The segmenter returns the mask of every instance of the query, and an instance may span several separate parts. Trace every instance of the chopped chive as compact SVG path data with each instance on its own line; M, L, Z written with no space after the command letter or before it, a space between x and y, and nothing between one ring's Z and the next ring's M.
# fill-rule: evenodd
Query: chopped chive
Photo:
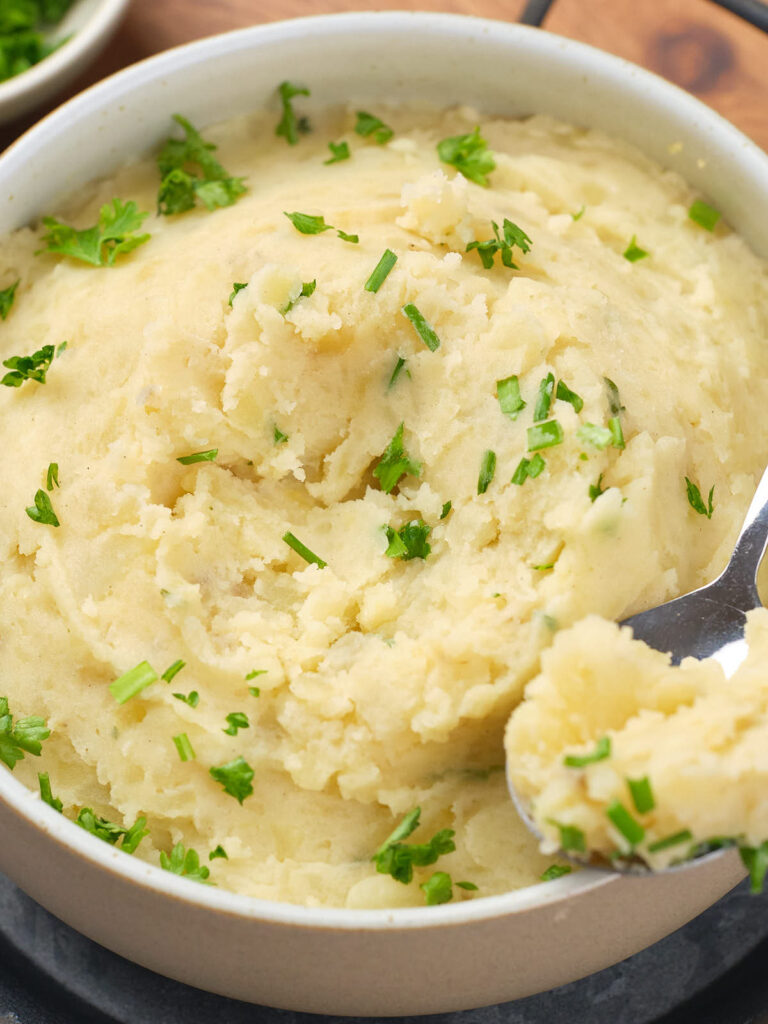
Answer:
M403 441L404 424L402 421L373 471L373 475L379 480L382 490L386 493L390 493L404 475L420 476L421 464L410 457L405 451Z
M302 297L309 297L315 292L317 284L316 279L309 282L304 282L301 287L300 291L296 297L288 301L284 306L279 309L281 315L286 316L293 308Z
M486 492L488 487L492 481L495 473L496 463L496 455L494 451L490 450L486 450L483 455L477 485L477 491L478 495Z
M377 292L392 269L397 261L398 256L387 247L376 266L364 286L365 290L373 293Z
M129 670L109 685L109 691L118 704L123 704L160 678L152 667L147 661L143 661Z
M613 416L619 416L625 409L621 402L620 397L619 390L616 384L610 378L603 377L606 388L610 411Z
M391 390L395 384L406 363L406 359L402 357L398 357L397 361L394 368L389 381L387 390ZM406 375L410 377L410 372L406 369Z
M684 842L690 842L693 838L692 832L688 829L685 829L653 842L648 845L648 852L653 853L658 852L680 844Z
M570 865L553 864L544 871L540 876L540 881L550 881L571 873L573 869Z
M562 380L558 380L557 387L555 395L556 399L570 403L576 412L580 412L583 407L583 399L569 388Z
M527 429L527 450L530 452L549 447L555 446L561 444L564 438L564 434L561 426L557 420L553 420L538 424Z
M222 845L218 844L216 848L209 853L209 861L220 858L229 860L228 855Z
M537 452L529 462L527 469L527 476L532 479L536 479L546 467L546 463L543 457Z
M647 813L655 808L655 800L649 778L646 776L636 780L627 778L627 784L636 810L640 813Z
M288 435L281 431L277 425L273 425L273 438L275 445L281 444L287 442L289 438Z
M185 703L193 709L197 707L199 702L199 693L193 690L187 696L180 692L174 692L171 696Z
M497 396L502 413L514 421L527 403L522 398L520 392L518 375L511 375L510 377L496 381L497 392Z
M65 340L57 346L55 353L55 358L57 358L67 349L69 341Z
M411 323L422 340L429 349L434 352L440 346L440 341L434 330L429 324L414 304L409 303L402 307L402 312Z
M182 733L173 737L173 741L175 745L181 761L185 762L196 758L196 756L189 739L186 733Z
M452 501L449 500L443 504L440 517L439 516L440 520L444 520L452 510Z
M49 492L53 490L55 487L59 488L59 480L58 476L59 468L57 463L53 462L49 464L46 477L46 487Z
M721 213L710 205L698 199L693 202L688 211L688 215L690 219L706 230L712 232L717 224L721 217Z
M542 379L539 385L536 402L534 410L534 422L538 422L548 419L554 387L555 379L551 371L546 377Z
M228 304L231 308L233 306L233 302L237 294L242 290L247 287L247 282L234 282L232 286L232 290L229 296L228 300Z
M623 253L624 258L631 262L636 262L649 256L648 252L637 245L636 235L633 235L631 240L627 248Z
M329 142L328 147L331 152L331 157L323 162L327 165L346 160L350 158L350 151L348 143L345 140L338 143Z
M529 460L525 456L521 459L511 479L511 483L522 486L527 478L535 479L543 471L546 466L546 462L541 455L537 453L533 458Z
M553 562L551 563L532 565L531 568L537 571L545 571L550 570L554 567L555 563Z
M579 426L576 433L578 438L598 449L603 450L607 447L612 444L614 436L610 428L600 426L590 423L586 423Z
M359 235L355 234L351 234L347 233L340 229L336 229L337 231L337 236L343 241L355 244L359 243Z
M739 852L742 860L750 875L750 892L755 895L762 893L766 873L768 869L768 840L757 847L739 846Z
M267 670L252 670L245 676L245 680L248 681L252 679L256 678L261 675L267 674Z
M705 505L699 488L686 475L685 479L688 501L690 505L698 514L706 516L706 518L711 519L713 511L713 501L714 485L710 488L708 499L708 504Z
M459 881L454 884L458 887L466 891L478 891L478 887L476 884L469 881Z
M8 315L14 302L16 290L21 280L17 279L16 281L6 288L0 291L0 318L4 321Z
M571 213L571 216L574 222L581 219L586 210L586 206L583 204L579 211L575 213Z
M609 420L608 425L611 435L613 447L621 449L625 448L625 443L620 419L618 416L614 416Z
M25 511L29 518L38 523L55 527L59 527L60 523L52 506L51 500L46 492L39 488L34 497L34 505L26 507Z
M596 484L590 484L588 490L589 497L592 504L601 495L606 492L601 486L604 474L600 473Z
M562 824L553 819L547 819L548 823L552 824L559 830L560 836L560 846L563 851L587 852L585 836L582 830L575 826Z
M323 215L311 215L302 213L297 211L289 212L283 211L285 216L290 220L293 225L300 233L311 235L318 234L328 230L333 230L332 225L326 224Z
M47 804L60 813L63 811L63 805L61 800L53 796L49 776L47 772L45 773L38 773L38 777L40 794L41 799Z
M178 659L167 668L162 674L161 678L169 684L175 676L186 666L186 662L180 659Z
M643 840L646 831L620 801L614 800L606 810L606 815L616 828L633 847Z
M249 686L248 691L249 695L256 698L260 696L261 692L259 687L253 686Z
M203 451L180 457L177 457L176 461L183 465L190 465L202 462L211 462L215 460L218 454L218 449L214 448L209 450Z
M385 144L394 134L393 129L376 116L364 111L356 111L357 120L354 129L355 133L365 138L372 137L374 142L379 145Z
M289 531L284 534L282 538L285 543L290 547L302 558L308 563L317 565L321 569L326 567L327 563L314 553L300 541Z
M611 756L611 739L607 736L603 736L597 742L593 752L585 755L568 755L564 757L563 762L565 766L579 768L607 759Z

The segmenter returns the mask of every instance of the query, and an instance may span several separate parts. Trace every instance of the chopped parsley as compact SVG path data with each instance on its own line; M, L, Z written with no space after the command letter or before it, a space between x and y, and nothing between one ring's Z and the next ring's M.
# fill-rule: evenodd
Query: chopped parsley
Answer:
M364 286L365 290L374 293L378 292L379 289L397 261L397 255L387 247L381 257Z
M448 516L452 509L452 501L449 500L443 504L440 516L441 521L445 519Z
M588 490L589 498L592 503L607 490L601 487L604 474L600 473L596 484L590 484Z
M182 842L178 842L173 848L169 857L164 851L160 851L160 866L164 870L198 882L205 883L210 875L210 868L201 865L198 853L191 847L188 851Z
M186 662L180 659L176 659L162 674L161 677L165 682L170 683L177 674L186 666Z
M436 351L440 344L440 340L434 330L426 320L416 306L412 303L408 303L402 307L402 312L411 323L421 339L428 348L432 351Z
M570 851L586 853L587 850L585 836L582 830L575 826L560 823L553 819L547 819L549 823L555 826L558 830L560 834L560 846L563 851Z
M563 429L557 420L551 420L546 422L537 424L527 429L527 449L529 452L562 444L564 437Z
M192 708L197 708L199 701L199 693L193 690L187 696L180 692L173 692L173 697L185 703Z
M549 415L555 381L554 375L550 372L546 377L541 380L538 390L536 403L534 409L534 422L539 422L547 419Z
M34 505L26 507L25 511L29 518L38 523L55 527L59 527L60 523L52 506L51 500L46 492L39 488L34 497Z
M212 462L217 458L218 452L217 448L203 451L180 457L177 457L176 461L185 466L203 462Z
M416 807L408 813L372 857L378 873L388 874L405 885L412 881L414 866L427 866L435 863L440 856L455 851L454 831L450 829L440 829L427 843L411 844L402 841L411 835L418 826L420 817L420 808Z
M172 737L180 759L183 763L196 758L196 755L187 734L182 733Z
M248 689L249 695L255 697L259 697L261 693L260 688L255 686L249 686Z
M451 901L453 896L451 875L441 870L433 873L427 881L420 884L420 888L425 893L425 901L428 906L443 904Z
M468 179L482 186L488 186L487 175L495 169L496 165L493 153L488 149L486 140L481 136L479 125L472 133L446 138L438 143L437 150L440 160L454 167Z
M228 855L222 845L218 844L216 848L209 853L209 861L213 861L215 859L229 859Z
M350 158L350 151L348 143L345 140L338 143L329 142L328 147L331 152L331 157L323 162L327 165L346 160Z
M158 680L158 675L147 661L143 661L126 672L110 684L109 690L118 704L122 704L139 694L145 688Z
M550 563L532 565L531 568L537 571L547 571L553 569L555 564L554 561Z
M651 811L655 808L655 800L649 778L645 776L639 779L631 779L627 778L627 783L634 806L638 813L647 813Z
M20 387L25 380L33 380L44 385L46 381L46 375L54 357L55 350L53 345L46 345L29 356L13 356L3 361L3 365L11 371L3 376L0 384L10 387Z
M633 263L648 257L649 253L638 245L636 235L633 235L629 244L626 249L622 254L625 259Z
M234 282L232 286L232 290L229 296L228 301L228 305L231 307L236 296L240 291L247 287L247 282Z
M494 265L494 255L500 252L502 264L511 269L519 269L513 258L513 247L517 246L523 254L528 253L531 247L532 241L525 231L509 219L505 217L502 227L503 236L499 231L499 226L495 221L491 221L494 237L484 241L475 240L467 244L465 251L477 250L478 254L485 269L491 269Z
M291 213L284 211L285 215L300 233L310 235L319 234L329 230L336 230L338 237L346 242L359 243L359 236L355 234L349 234L326 223L323 215L311 215L295 211Z
M584 423L577 430L577 437L581 440L600 450L603 450L614 443L614 434L609 427L604 427L589 423Z
M493 479L495 473L496 463L496 455L494 451L490 450L486 450L482 457L477 486L477 491L478 495L485 493Z
M586 210L586 206L583 204L579 211L575 212L576 213L571 213L572 220L575 222L581 219L584 214Z
M246 681L256 678L261 675L267 674L267 670L255 670L248 672L245 677Z
M478 886L474 883L467 881L459 881L455 883L457 887L467 891L478 891Z
M85 807L80 810L75 820L75 824L91 834L113 846L121 840L121 848L125 853L133 854L142 840L149 832L146 828L147 821L145 817L139 817L133 826L129 828L119 825L95 814L91 808Z
M739 851L742 861L749 872L750 878L750 893L759 895L763 889L766 873L768 869L768 840L756 847L740 846Z
M36 716L28 716L17 720L14 724L7 697L0 697L0 759L11 771L17 762L24 759L25 752L40 757L42 742L51 735L43 718Z
M594 751L588 754L582 755L566 755L563 760L563 764L568 767L581 768L603 760L608 759L611 755L611 741L609 736L603 736L597 742Z
M413 459L405 452L403 441L404 424L402 421L373 471L373 475L379 480L382 490L386 493L390 493L404 475L410 474L418 477L421 470L421 464Z
M199 198L209 211L222 207L233 205L246 190L242 177L231 177L212 154L217 146L205 141L189 121L181 115L176 114L172 117L181 127L185 135L183 140L169 138L158 155L157 164L162 178L158 194L158 212L164 215L177 214L194 208ZM199 169L200 174L192 173L186 169L191 166Z
M296 297L292 299L284 306L280 309L280 313L284 316L290 311L291 311L297 302L304 297L310 297L316 289L317 283L315 278L310 282L304 282L301 287L300 291Z
M641 825L619 800L613 800L606 809L606 815L618 831L627 841L633 847L642 841L645 835L645 830Z
M527 478L535 479L546 467L546 463L543 457L538 452L530 460L523 456L512 477L510 482L517 485L522 486Z
M223 765L209 768L209 772L213 779L222 785L225 792L234 797L242 806L243 800L253 793L252 781L255 773L252 767L241 756Z
M278 425L273 425L273 438L275 445L286 443L289 439L289 436L282 431L276 426Z
M354 129L355 133L365 138L371 138L377 145L383 145L393 137L394 133L393 129L387 125L379 118L365 111L357 111L357 119Z
M314 553L299 540L294 534L289 531L284 534L282 538L285 543L290 547L308 563L317 565L321 569L326 567L327 563Z
M337 236L342 240L351 243L355 244L359 243L359 235L355 234L351 234L347 233L340 229L336 229L337 231Z
M398 357L389 381L387 390L391 390L397 381L406 364L406 359L403 357ZM410 372L406 369L405 371L407 376L410 377Z
M278 88L278 91L282 105L282 116L275 130L276 136L285 138L289 145L296 145L299 140L299 133L307 133L310 129L309 124L306 118L297 118L291 100L298 95L310 96L309 88L293 84L288 81L283 81Z
M572 872L572 867L569 865L551 864L540 876L540 881L550 881L568 874Z
M385 554L391 558L399 558L405 561L417 558L426 559L432 549L427 539L432 529L422 519L410 521L398 531L387 525L385 528L388 545Z
M20 282L18 278L16 281L6 288L0 291L0 318L6 319L14 302L16 290Z
M239 729L250 728L250 723L246 714L242 712L233 712L226 715L226 720L228 724L222 731L231 736L236 736Z
M648 844L648 851L651 853L659 852L680 844L684 842L689 842L693 839L693 835L689 829L685 829L660 839Z
M721 213L716 209L705 202L697 199L693 202L688 211L688 217L697 224L706 230L712 232L717 224L721 217Z
M555 398L559 400L565 401L572 405L576 413L580 412L584 403L582 398L568 387L563 380L559 380L556 387Z
M38 773L38 780L41 800L61 814L63 810L63 805L61 800L53 796L48 773Z
M46 476L46 488L49 492L60 486L58 475L59 469L58 464L53 462L49 464Z
M710 520L713 512L713 497L715 486L714 484L710 489L706 506L699 489L686 475L685 479L688 501L690 505L698 514L706 516Z
M519 386L519 380L517 375L512 375L496 382L497 394L501 412L512 420L516 419L519 414L526 406L526 402L522 399Z
M43 217L43 223L48 230L41 240L47 245L42 251L71 257L94 266L113 266L117 257L129 253L149 240L150 234L136 234L148 213L139 211L135 202L131 200L125 203L117 197L101 207L97 224L90 228L78 230L51 217Z

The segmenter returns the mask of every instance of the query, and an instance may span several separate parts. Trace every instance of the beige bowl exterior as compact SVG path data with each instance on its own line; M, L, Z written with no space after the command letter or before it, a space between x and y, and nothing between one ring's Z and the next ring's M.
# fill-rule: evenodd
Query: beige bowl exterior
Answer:
M186 881L111 848L55 813L5 771L0 771L0 869L59 918L112 950L162 974L230 997L290 1009L339 1015L388 1016L459 1010L518 998L572 981L624 958L675 930L727 892L744 874L735 852L708 859L696 868L655 877L625 878L586 871L510 894L428 908L364 911L305 908L251 899ZM537 30L450 15L389 13L327 16L256 27L190 44L134 66L86 92L41 122L0 158L0 232L32 221L64 193L151 148L167 135L170 114L181 110L200 126L273 103L275 85L289 75L311 85L313 104L424 100L443 105L471 103L485 112L515 116L538 112L605 129L634 143L702 189L762 256L768 257L768 157L728 123L683 92L636 67L588 47Z

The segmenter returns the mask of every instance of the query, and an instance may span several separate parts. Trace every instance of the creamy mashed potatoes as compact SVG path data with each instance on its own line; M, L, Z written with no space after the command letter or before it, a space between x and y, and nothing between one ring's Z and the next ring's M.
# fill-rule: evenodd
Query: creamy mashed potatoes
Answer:
M694 196L682 181L618 142L542 118L479 122L497 163L486 189L438 159L437 142L475 129L476 112L380 112L395 133L384 146L355 136L353 114L321 121L294 147L274 137L274 121L257 118L207 132L230 174L244 176L249 191L228 208L147 218L151 240L105 269L41 253L41 230L21 230L2 245L0 285L21 278L14 307L0 329L2 358L68 342L43 383L0 390L4 482L0 511L0 690L16 715L43 715L52 731L39 760L28 756L15 770L33 788L42 769L70 817L84 806L121 823L146 815L150 832L135 854L155 862L179 840L202 856L221 844L229 858L213 861L211 881L244 894L294 902L354 907L422 904L419 884L438 868L478 886L453 898L474 898L533 883L549 863L512 809L504 780L504 725L558 631L592 613L616 619L704 583L723 565L762 466L768 429L768 279L765 266L722 224L709 233L687 216ZM409 841L424 842L438 829L455 829L455 849L406 885L376 871L370 857L405 813L419 805L422 823ZM84 228L115 195L155 210L159 175L152 159L89 188L77 202L52 213ZM522 458L534 459L537 393L550 373L584 404L552 396L540 475L511 483ZM512 250L517 268L484 266L469 242L489 240L505 218L529 235L531 251ZM145 659L160 673L179 658L187 667L118 706L108 685ZM387 494L374 471L402 422L404 448L413 466ZM253 770L253 791L240 805L208 772L241 756ZM414 519L430 526L427 557L392 557L392 535ZM33 522L25 513L54 461L61 485L49 493L60 527ZM297 231L283 211L316 215L360 241ZM712 520L695 513L686 499L684 476L715 492ZM514 418L500 404L496 383L516 376L525 406ZM363 287L386 247L399 258L377 293ZM432 351L400 310L414 304L440 340ZM327 565L309 564L282 539L290 531ZM351 159L327 165L328 142L349 140ZM172 738L184 732L197 756L182 762ZM213 449L216 460L182 466L177 458ZM234 712L246 715L249 726L224 732ZM604 435L617 417L627 446ZM648 255L634 262L624 256L633 240ZM196 708L172 696L199 693Z

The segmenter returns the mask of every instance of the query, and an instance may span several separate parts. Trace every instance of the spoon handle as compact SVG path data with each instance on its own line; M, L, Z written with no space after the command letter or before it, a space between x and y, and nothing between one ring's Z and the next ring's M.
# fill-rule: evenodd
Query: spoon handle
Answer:
M747 604L741 607L755 607L761 603L757 594L756 581L757 572L768 544L768 467L762 477L747 513L730 561L720 579L734 592L741 592L747 599Z

